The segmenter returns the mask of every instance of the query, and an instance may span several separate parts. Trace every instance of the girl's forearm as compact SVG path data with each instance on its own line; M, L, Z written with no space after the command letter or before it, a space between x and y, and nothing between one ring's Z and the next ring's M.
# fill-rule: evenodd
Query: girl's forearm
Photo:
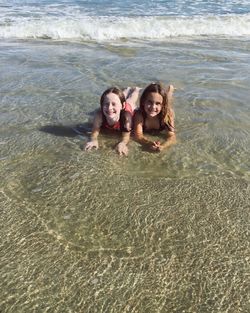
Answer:
M129 143L130 137L130 132L122 132L122 138L121 142L127 145Z
M173 132L173 134L167 136L166 140L164 140L166 141L162 143L161 146L162 149L166 149L172 145L176 143L176 136Z
M122 132L122 140L117 144L116 149L118 153L121 157L123 155L127 156L128 154L128 145L130 137L130 132Z
M92 131L91 136L91 141L93 141L97 140L100 130L98 129L96 129Z
M143 145L148 146L149 146L153 145L153 141L149 140L147 137L142 134L138 135L135 134L136 141Z

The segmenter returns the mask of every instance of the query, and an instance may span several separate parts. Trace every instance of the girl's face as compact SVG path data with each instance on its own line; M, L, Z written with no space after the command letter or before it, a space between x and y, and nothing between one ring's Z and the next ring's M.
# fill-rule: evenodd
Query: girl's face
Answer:
M119 96L113 93L108 93L104 98L102 105L102 109L103 113L108 120L111 120L118 121L120 117L120 113L123 108L123 105L120 100Z
M144 109L148 117L154 117L158 115L162 110L163 106L163 97L158 93L154 92L150 92L147 96L144 102Z

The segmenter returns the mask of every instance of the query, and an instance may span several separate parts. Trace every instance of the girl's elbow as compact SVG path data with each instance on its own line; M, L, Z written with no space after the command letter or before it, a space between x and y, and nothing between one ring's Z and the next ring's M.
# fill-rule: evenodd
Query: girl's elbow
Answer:
M170 137L169 140L171 143L172 144L176 144L176 135L174 135Z
M169 140L174 140L172 141L176 140L176 134L173 132L169 132L167 137L168 137Z

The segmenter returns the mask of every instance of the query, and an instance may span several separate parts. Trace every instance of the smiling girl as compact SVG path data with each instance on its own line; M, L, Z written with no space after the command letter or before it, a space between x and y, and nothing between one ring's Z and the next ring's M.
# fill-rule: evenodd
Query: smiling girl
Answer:
M174 112L172 108L172 101L174 88L171 84L167 89L160 83L152 83L146 87L141 96L140 101L140 106L139 110L135 113L134 120L134 131L136 140L149 149L153 151L161 151L167 148L171 145L175 143L176 139L174 125ZM143 135L146 132L151 132L156 130L157 132L164 131L166 135L164 142L156 141L152 141Z
M135 108L139 93L140 88L132 88L128 87L127 89L123 91L117 87L111 87L104 91L100 99L100 109L98 109L95 115L92 130L91 136L91 140L85 145L85 150L98 149L99 145L97 139L101 129L108 129L122 132L122 138L120 142L116 145L116 149L119 155L128 155L128 143L130 138L130 134L132 127L132 118Z

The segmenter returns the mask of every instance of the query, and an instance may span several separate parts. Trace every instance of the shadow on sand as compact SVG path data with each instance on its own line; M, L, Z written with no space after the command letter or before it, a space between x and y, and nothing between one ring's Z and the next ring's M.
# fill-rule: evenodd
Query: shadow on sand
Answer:
M55 136L68 137L72 138L77 136L80 135L85 136L89 136L89 135L91 131L91 126L88 124L79 124L77 125L66 126L62 125L46 125L39 128L39 132L40 131L51 134Z

